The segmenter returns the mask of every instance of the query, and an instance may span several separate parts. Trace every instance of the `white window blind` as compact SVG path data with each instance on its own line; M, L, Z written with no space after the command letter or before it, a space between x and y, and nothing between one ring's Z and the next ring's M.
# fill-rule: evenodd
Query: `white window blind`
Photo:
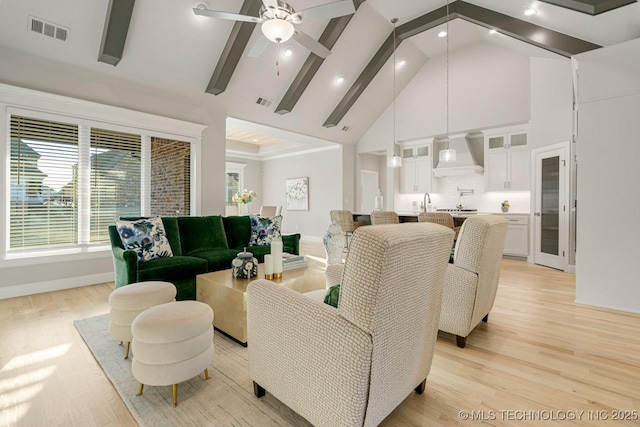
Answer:
M83 252L109 242L108 226L123 216L136 217L142 215L190 215L192 211L192 166L197 145L191 136L187 136L185 142L171 137L182 133L173 132L166 119L149 119L148 115L138 117L143 125L139 128L117 124L112 118L106 122L45 111L12 107L8 109L10 145L6 152L9 170L4 172L9 179L8 191L4 196L8 206L8 214L4 225L9 232L0 253L16 258L37 255ZM176 130L191 134L201 130L201 126L175 121ZM107 117L111 112L108 107L103 107ZM157 125L160 131L148 131ZM130 111L128 119L137 114Z
M188 142L151 137L151 177L150 214L162 216L190 216L191 194L191 144Z
M130 217L140 215L141 207L141 135L96 128L91 128L90 145L90 186L91 190L90 219L90 243L97 243L109 241L108 226L113 225L120 216Z
M11 142L10 167L10 230L9 249L56 247L76 244L78 238L77 195L73 178L77 173L78 151L78 125L17 116L11 116L10 135Z

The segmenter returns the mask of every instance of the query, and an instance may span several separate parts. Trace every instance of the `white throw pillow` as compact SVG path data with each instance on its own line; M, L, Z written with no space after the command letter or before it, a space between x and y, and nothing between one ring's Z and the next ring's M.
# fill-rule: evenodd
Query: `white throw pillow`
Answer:
M160 217L154 217L152 218L145 218L133 221L121 220L116 221L116 228L119 234L125 249L133 250L137 253L139 262L142 262L157 258L169 257L173 256L172 250L166 235L163 223Z

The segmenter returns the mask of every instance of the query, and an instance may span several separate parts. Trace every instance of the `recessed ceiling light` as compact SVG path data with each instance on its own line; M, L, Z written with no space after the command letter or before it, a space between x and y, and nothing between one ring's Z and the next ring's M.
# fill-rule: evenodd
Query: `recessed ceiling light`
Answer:
M404 58L400 58L397 63L396 67L398 68L402 68L406 63L406 59Z
M294 48L291 46L287 46L283 49L282 54L283 56L288 57L292 56L294 52Z
M524 10L524 14L527 16L535 15L537 12L535 8L531 7L525 7Z
M447 36L447 32L445 31L441 31L438 33L438 37L442 38Z
M497 30L495 29L491 29L489 32L489 34L496 34L497 32Z
M340 85L340 84L344 83L345 79L345 76L343 75L337 75L335 79L335 83Z
M259 139L254 139L256 138L252 139L252 142L259 142Z
M206 3L202 2L199 2L195 4L194 9L207 10L209 9L208 5ZM201 15L194 15L198 18L202 18L206 19L208 17Z

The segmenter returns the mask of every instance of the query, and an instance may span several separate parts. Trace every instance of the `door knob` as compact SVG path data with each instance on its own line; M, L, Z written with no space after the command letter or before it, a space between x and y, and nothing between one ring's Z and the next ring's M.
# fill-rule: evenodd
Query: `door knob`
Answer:
M537 216L541 216L541 213L539 212L535 212L534 215Z

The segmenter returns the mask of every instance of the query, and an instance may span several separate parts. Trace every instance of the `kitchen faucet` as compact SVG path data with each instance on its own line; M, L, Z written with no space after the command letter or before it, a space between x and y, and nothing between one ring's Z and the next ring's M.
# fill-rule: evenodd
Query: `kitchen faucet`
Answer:
M427 201L428 199L428 204L431 204L431 201L430 196L428 192L426 192L423 198L423 212L427 212Z

